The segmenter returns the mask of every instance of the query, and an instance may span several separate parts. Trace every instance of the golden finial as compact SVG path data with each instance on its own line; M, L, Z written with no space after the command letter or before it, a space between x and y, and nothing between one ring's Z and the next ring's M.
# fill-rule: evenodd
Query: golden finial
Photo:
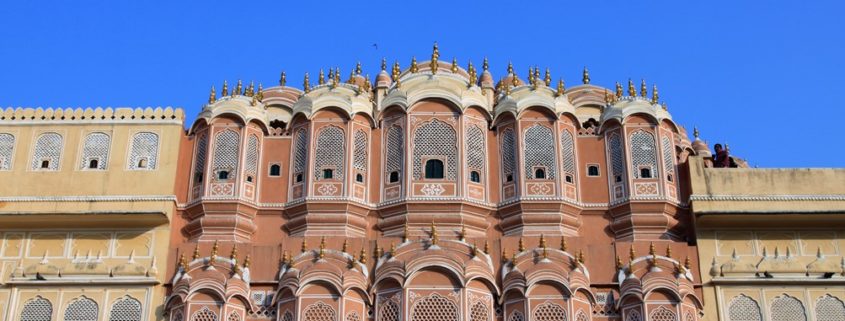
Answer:
M507 260L507 255L506 250L503 246L502 250L501 257L502 262L506 262Z
M462 225L461 228L459 236L461 241L465 241L466 237L466 230L464 225Z
M359 259L359 260L362 264L366 264L367 262L367 254L364 247L363 246L360 252Z
M684 264L683 266L688 270L690 269L691 265L689 256L688 255L685 259Z
M561 237L560 248L560 250L566 252L567 250L567 243L565 237Z
M209 259L209 263L213 263L216 261L218 249L218 241L215 241L213 245L211 254Z
M228 86L227 81L224 80L223 87L222 85L221 97L229 96L228 95Z
M290 265L291 258L290 257L288 251L284 251L283 253L282 262L283 264Z
M565 91L565 86L564 81L563 79L559 79L557 86L556 92L555 94L556 96L560 96L564 95Z
M456 58L453 58L451 68L450 72L451 71L453 73L458 73L459 69L458 67Z
M651 100L652 104L657 104L659 99L659 95L657 85L653 85L652 94L652 98Z
M674 265L676 268L679 274L686 274L687 270L684 266L676 263L674 263Z
M383 252L378 243L376 242L374 250L374 258L378 258L382 256Z
M439 49L438 51L437 43L435 42L433 47L433 51L431 56L430 65L430 69L432 73L432 74L436 74L438 67Z
M548 258L548 252L546 247L544 245L542 248L542 256L544 259Z
M623 263L620 257L618 256L616 256L616 267L617 269L621 269L623 267Z
M653 242L650 242L649 249L649 255L655 255L656 251L655 252L655 247Z
M237 251L237 245L236 242L233 246L230 256L230 259L235 260L237 257L238 252Z
M517 257L517 252L513 252L515 253L512 253L512 255L511 259L512 265L515 265Z
M477 84L478 81L477 76L477 72L471 61L469 61L468 66L468 70L470 86Z
M438 59L439 57L439 50L437 42L434 42L433 46L432 57L434 59Z
M249 254L245 257L243 264L244 269L245 268L249 268L249 267L251 263L251 258Z
M540 237L539 242L539 246L543 248L547 247L546 246L546 242L543 234L541 234Z
M514 74L514 70L513 67L512 62L509 61L507 68L507 73L510 74Z
M545 73L544 81L546 86L550 86L551 82L552 81L550 72L549 68L546 68Z
M258 100L261 101L262 101L264 97L263 94L263 84L261 83L259 83L257 90L255 94L256 95L258 96Z
M516 87L520 85L520 81L517 75L515 74L513 74L512 80L512 84L515 88Z
M623 95L623 91L622 86L617 80L615 88L616 91L615 94L617 98L621 98Z
M362 66L360 61L359 60L356 64L355 70L355 74L358 75L362 74Z
M303 91L306 93L310 92L310 87L309 74L306 72L304 76L303 87Z
M583 84L589 84L590 82L590 77L589 72L587 67L585 66L583 70L582 79Z
M325 255L324 253L326 246L325 237L322 237L321 240L319 247L319 253L318 255L319 259L323 259Z
M474 257L478 255L478 249L476 243L473 243L472 246L471 253L472 251L472 256Z
M341 252L346 253L348 248L348 239L344 238L344 243L343 241Z
M235 91L231 94L236 95L241 95L243 94L243 90L242 81L239 79L236 86Z
M431 244L433 245L437 245L439 237L438 238L438 233L436 229L436 226L434 222L432 222L431 225Z
M383 257L384 255L384 249L380 247L377 247L377 256L379 257Z
M536 86L540 80L540 76L539 67L537 66L535 66L534 71L534 76L535 88Z
M585 262L585 256L583 251L581 250L579 250L578 257L578 261L579 263L584 264Z
M482 67L483 71L488 71L489 67L488 59L486 56L483 61Z
M488 240L485 239L484 247L483 249L484 253L489 253L489 244Z
M666 257L671 258L672 258L672 251L670 246L668 245L667 244L666 253Z
M318 75L318 85L323 85L325 82L325 75L323 69L321 68Z
M334 72L334 68L329 68L328 79L328 80L330 84L334 82L335 78Z
M283 87L286 86L286 72L282 70L279 81L279 85Z
M629 258L632 262L636 257L636 254L634 248L633 243L632 243L629 250Z
M252 106L256 106L258 101L258 96L256 95L252 95L250 105Z
M254 81L251 81L249 86L247 89L247 96L254 96L255 90Z
M412 59L410 69L411 72L414 73L418 72L418 68L416 59L414 58L416 57L412 57Z
M640 94L643 98L647 97L647 87L646 83L644 79L642 79L641 82Z
M628 81L628 95L631 97L636 97L636 92L633 81L629 78Z
M694 132L693 130L694 137L695 139L699 139L700 138L700 134L698 129L695 125L694 127Z
M350 71L350 74L347 81L348 84L354 84L355 82L355 76L354 71Z
M403 243L408 241L409 239L409 227L407 221L406 221L404 225L403 232L403 239L402 237Z
M340 71L339 67L337 67L335 68L334 83L335 85L340 83Z
M212 84L208 101L209 104L212 104L216 102L216 92L214 87Z
M503 95L505 96L509 96L510 92L511 86L510 84L502 84L503 90Z
M394 79L394 80L398 79L399 76L401 71L400 66L398 60L394 62L392 69L392 76Z
M605 89L604 92L604 99L606 104L609 104L611 101L611 97L609 91L610 90Z
M372 86L372 84L368 75L365 76L364 88L363 88L365 92L369 92L371 90Z
M386 58L383 57L381 63L381 69L382 71L386 71L387 65Z
M305 238L303 237L301 244L301 252L303 253L307 251L307 243Z
M529 67L528 76L528 80L529 84L533 85L535 84L534 71L533 67Z
M391 246L389 252L389 256L392 257L395 255L396 247L394 242L391 242Z
M524 242L522 237L520 237L518 244L518 248L519 252L524 252L525 250Z
M181 253L179 259L178 267L182 269L184 271L186 270L187 264L186 259L184 253Z

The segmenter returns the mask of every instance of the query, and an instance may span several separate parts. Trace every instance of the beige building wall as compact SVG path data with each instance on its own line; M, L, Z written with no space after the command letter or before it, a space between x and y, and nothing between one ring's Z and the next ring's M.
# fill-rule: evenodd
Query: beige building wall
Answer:
M703 159L694 156L690 161L692 191L691 205L696 221L696 231L704 292L705 320L845 320L845 262L843 256L845 243L845 169L760 169L738 168L705 168Z
M140 313L140 320L160 320L165 291L163 287L169 236L169 223L175 207L174 186L179 146L183 131L183 115L180 109L98 109L85 110L19 109L0 112L0 180L7 183L0 185L0 314L4 320L18 320L22 313L50 313L53 320L64 320L69 313L96 313L98 320L108 320L114 313L131 319Z

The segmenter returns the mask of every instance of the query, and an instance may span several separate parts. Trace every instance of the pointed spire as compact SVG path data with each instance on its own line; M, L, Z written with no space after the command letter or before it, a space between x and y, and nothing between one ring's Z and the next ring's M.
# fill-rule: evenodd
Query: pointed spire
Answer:
M364 247L363 246L360 252L359 259L359 260L362 264L366 264L367 262L367 253Z
M633 81L629 78L628 81L628 96L632 97L636 97L636 92Z
M222 87L221 96L222 97L224 97L229 95L228 90L228 85L226 80L225 79Z
M355 75L354 71L350 71L350 74L347 81L348 84L355 84Z
M558 82L555 95L557 96L561 96L564 95L565 91L565 86L564 81L561 77Z
M236 242L233 246L232 250L230 254L230 259L235 260L237 257L238 252L237 251L237 244Z
M449 70L453 73L458 73L459 70L456 58L453 58L451 66L451 70Z
M543 234L540 235L539 243L539 247L544 248L546 247L546 242L545 238Z
M289 255L288 251L284 251L283 253L282 260L282 264L289 265L291 265L291 259Z
M539 83L540 79L540 73L539 68L540 67L536 66L534 68L534 74L535 88L538 83Z
M533 85L535 84L534 71L533 67L529 67L528 76L527 74L528 79L528 83L531 85Z
M247 96L254 96L255 90L254 81L251 81L249 86L247 89Z
M209 104L212 104L216 102L216 93L215 88L212 84L211 88L208 101Z
M217 254L219 246L218 241L215 241L213 245L211 254L209 260L209 264L211 264L215 262L217 257Z
M615 85L615 94L617 98L621 98L623 96L623 92L622 85L617 81Z
M409 239L409 227L407 221L406 221L404 225L403 232L403 239L402 237L403 243L408 241Z
M623 263L621 257L620 258L617 254L615 264L617 269L621 269L623 267Z
M321 68L318 75L318 85L323 85L325 82L325 75L323 69Z
M552 80L551 78L550 69L546 67L544 80L546 87L550 86Z
M334 84L336 85L340 83L340 69L341 68L337 67L335 69L335 74L333 80L334 80Z
M183 252L182 254L181 252L178 263L178 267L181 268L184 272L187 268L187 260Z
M329 83L333 83L335 79L334 70L334 68L329 68L328 78L327 78Z
M514 69L512 64L513 63L509 61L508 63L507 70L507 74L514 74Z
M548 252L546 247L544 245L542 248L542 257L545 259L549 258L548 257Z
M588 68L585 66L583 70L582 76L582 80L583 84L589 84L590 82L590 77Z
M670 246L668 245L667 244L666 253L666 257L668 258L672 258L672 251Z
M199 243L196 244L198 245L196 245L193 253L192 260L195 260L199 258L200 256L199 247Z
M303 253L307 251L307 243L305 237L303 237L301 244L301 253Z
M465 226L463 225L462 224L459 236L461 241L465 241L466 239L466 235L467 235Z
M634 249L633 242L630 246L629 251L629 258L632 262L636 257L636 253Z
M356 64L355 70L355 74L357 75L361 75L362 73L362 66L360 61L359 60Z
M583 251L584 250L579 250L578 257L578 262L582 264L586 263L585 262L585 255Z
M306 93L310 92L310 87L309 74L306 72L304 76L303 87L303 91Z
M477 72L474 66L470 60L468 64L468 69L470 86L476 85L478 82Z
M383 56L381 63L381 69L382 71L386 71L387 65L386 57L385 59Z
M395 242L391 242L391 246L389 251L389 255L390 257L394 257L395 256L396 248Z
M418 68L417 62L415 57L412 57L411 65L410 67L410 71L411 73L415 73L418 72L419 69Z
M433 46L433 49L430 62L430 69L432 73L432 74L436 74L438 67L439 50L436 41Z
M606 88L604 91L604 100L606 104L610 104L612 100L611 97L610 93Z
M567 243L565 237L561 237L560 248L560 250L566 252L567 250Z
M483 61L482 67L483 71L488 71L489 69L489 64L488 59L486 56Z
M348 239L344 238L344 243L343 241L341 252L346 253L348 248Z
M286 72L284 71L282 71L280 75L279 84L279 85L283 87L286 86Z
M372 83L371 83L369 75L365 75L365 81L363 87L363 91L369 93L372 87Z
M243 87L242 80L239 79L236 86L235 91L231 94L234 95L242 95L243 93Z
M478 251L477 244L474 242L472 245L471 251L471 255L474 257L476 257L478 255Z
M654 84L652 90L652 98L651 100L652 104L657 104L659 99L659 95L657 86L658 85Z
M247 254L244 260L243 265L244 268L249 268L251 263L251 256L248 254Z
M263 101L264 96L263 91L263 84L261 83L259 83L255 96L257 96L258 101Z
M322 237L321 240L319 247L319 251L318 256L319 259L324 259L325 255L325 251L326 247L325 237Z
M506 250L503 246L501 254L501 260L502 262L506 262L507 260L507 255Z
M524 252L525 250L524 242L522 237L521 236L518 242L518 248L519 252Z
M437 232L435 223L433 221L431 224L431 244L433 245L437 245L439 237Z
M650 255L654 256L656 253L655 247L653 242L650 242L649 249L649 255Z
M700 137L700 133L697 127L695 125L694 128L693 134L695 139L698 140Z
M644 79L642 79L641 82L640 94L643 98L647 97L647 87L646 83Z

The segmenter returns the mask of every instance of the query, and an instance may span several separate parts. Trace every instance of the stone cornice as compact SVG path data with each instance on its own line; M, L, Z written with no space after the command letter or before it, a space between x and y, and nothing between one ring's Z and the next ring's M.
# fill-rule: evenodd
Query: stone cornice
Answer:
M79 195L77 196L22 196L0 197L0 202L153 202L176 201L176 195Z
M839 195L833 194L835 195L690 195L690 201L739 201L750 202L754 201L763 202L776 201L780 202L799 201L845 201L845 195Z

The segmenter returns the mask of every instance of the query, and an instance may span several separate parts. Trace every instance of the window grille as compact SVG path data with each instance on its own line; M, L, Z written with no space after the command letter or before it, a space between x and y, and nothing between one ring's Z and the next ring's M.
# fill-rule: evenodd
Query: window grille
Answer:
M674 174L675 170L674 157L674 152L672 143L670 141L669 137L663 136L661 139L662 150L664 166L664 169L667 177Z
M334 308L322 302L318 302L308 306L304 311L304 321L335 321L335 312Z
M128 165L130 170L152 170L156 168L157 164L157 157L159 141L159 137L157 134L149 132L141 132L135 134L132 141L130 157Z
M343 179L343 175L345 147L344 131L338 127L328 126L319 131L317 138L315 156L315 163L314 174L316 179L322 178L323 169L329 168L334 170L333 177L336 179Z
M583 310L579 310L576 315L576 321L589 321L589 317L587 315Z
M248 142L246 154L246 161L245 168L246 174L255 176L258 170L259 148L259 139L257 135L251 134L248 139Z
M284 321L293 321L293 314L289 311L285 311L283 315L281 320Z
M501 148L503 167L503 172L505 177L512 176L515 174L516 166L516 143L514 131L509 128L504 131L502 135Z
M459 320L459 311L457 305L452 300L433 292L432 294L422 299L415 303L411 313L411 321L454 321Z
M11 169L11 165L14 151L15 138L13 135L6 133L0 133L0 170L7 170Z
M199 133L199 137L197 141L197 148L195 162L195 170L194 168L195 173L204 173L206 164L208 137L208 135L204 132L200 134Z
M445 160L446 169L445 178L449 180L455 180L457 171L457 139L455 129L446 123L437 119L433 120L416 128L414 134L413 169L414 178L419 179L423 178L423 158L434 156Z
M484 171L485 167L486 151L484 130L475 125L470 125L466 134L466 143L467 167L472 170Z
M676 313L663 306L661 306L653 310L652 310L649 317L651 321L677 321L677 317Z
M209 308L204 306L199 310L193 313L193 314L190 321L218 321L218 317L216 313L210 310Z
M386 163L385 168L387 173L400 172L402 171L402 164L404 160L404 137L402 129L397 126L391 126L387 133L386 155Z
M346 317L346 321L361 321L360 315L359 315L357 311L353 311L349 313L348 313Z
M52 305L49 300L43 298L39 296L30 300L24 304L20 316L20 321L50 321L52 317Z
M531 320L540 321L567 321L567 315L565 309L559 305L551 302L546 302L536 307L534 311L534 318Z
M508 321L525 321L525 319L523 313L519 311L513 311L508 319Z
M367 170L368 157L367 140L367 134L362 130L356 130L354 137L354 158L353 163L355 169L362 172L366 172Z
M695 321L695 318L693 314L689 311L687 311L684 318L684 321Z
M544 172L546 179L555 179L555 155L554 142L551 129L542 125L536 124L525 131L523 151L524 157L525 174L527 179L538 179L535 174L537 172L532 168L539 167L543 167L547 168Z
M561 148L562 156L563 168L565 175L570 175L574 178L575 177L576 167L575 155L574 140L573 135L567 130L563 130L561 133Z
M178 307L176 311L173 312L171 316L170 321L183 321L184 319L183 313L181 309L182 309L182 307Z
M47 170L57 170L59 166L63 142L62 136L56 133L47 133L40 135L36 142L31 167L34 170L42 169ZM43 161L47 161L47 165L46 168L42 168Z
M771 315L772 321L807 321L803 305L798 299L787 295L782 295L771 302Z
M815 312L816 312L816 321L838 321L845 320L845 305L839 298L827 294L819 299L816 304Z
M240 316L236 311L232 311L229 315L227 319L227 321L241 321L241 317Z
M64 321L97 321L98 311L98 307L97 303L90 299L84 297L73 300L68 306L65 311L64 317Z
M110 136L104 133L92 133L86 136L83 146L82 158L81 163L81 168L90 169L105 169L107 165L110 145ZM96 160L96 166L93 168L90 166L92 160Z
M489 321L490 319L489 307L483 301L479 301L472 305L470 312L470 321Z
M118 300L112 305L109 320L112 321L140 321L142 312L141 307L141 303L136 299L127 296Z
M631 134L631 146L630 144L632 163L632 170L635 178L642 178L640 169L645 168L650 169L651 177L644 177L647 178L655 178L659 176L657 170L657 158L655 141L653 135L642 130L638 130Z
M234 131L230 130L224 130L217 134L215 140L215 146L213 158L213 164L214 172L224 171L228 172L227 178L234 178L236 175L238 164L238 157L240 135Z
M637 310L629 310L626 316L626 317L625 321L643 321L641 313Z
M625 167L624 162L623 149L621 139L618 133L614 132L608 136L607 143L611 161L611 168L614 182L621 182L624 178L624 169Z
M400 313L398 304L394 300L384 299L381 303L379 310L378 317L377 321L400 321Z
M294 168L294 174L300 174L304 173L305 169L305 165L307 160L307 132L303 129L301 129L296 132L295 143Z
M728 312L729 316L728 321L762 321L762 315L759 306L756 301L749 297L744 295L739 295L734 297L729 304Z

